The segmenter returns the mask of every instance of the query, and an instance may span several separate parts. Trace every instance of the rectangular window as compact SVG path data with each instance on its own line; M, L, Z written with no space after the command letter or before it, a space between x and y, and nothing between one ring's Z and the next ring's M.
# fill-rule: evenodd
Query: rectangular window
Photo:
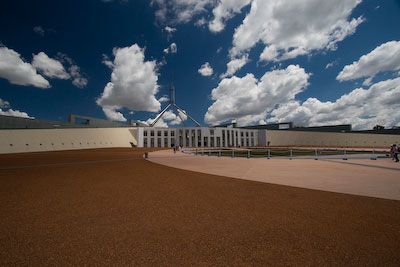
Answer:
M204 140L203 144L204 142L204 147L208 147L208 137L206 136L204 136Z
M148 136L148 132L146 131L144 131L144 136L148 137L146 136Z
M175 145L175 139L173 138L171 138L171 147L174 147Z
M161 138L158 138L157 141L157 147L161 147L162 145L162 143Z
M175 136L175 131L171 131L170 134L171 136Z
M157 136L161 136L161 131L157 131Z
M168 138L164 138L164 147L168 147Z
M150 147L154 147L154 138L151 138L150 141Z
M150 136L154 136L154 132L153 129L150 133Z
M241 138L242 137L244 136L242 131L240 134Z
M148 146L148 139L146 138L142 141L144 141L144 147L147 148Z
M211 136L214 135L214 129L210 129L210 134Z
M255 136L254 135L254 132L251 132L251 137Z
M168 135L168 131L164 131L164 136L167 137Z
M197 130L197 146L200 147L202 146L201 142L202 138L201 134L201 130Z
M250 136L249 135L249 132L246 132L246 137Z
M196 142L195 137L196 130L191 130L191 146L194 147Z
M189 130L185 130L185 146L189 146Z

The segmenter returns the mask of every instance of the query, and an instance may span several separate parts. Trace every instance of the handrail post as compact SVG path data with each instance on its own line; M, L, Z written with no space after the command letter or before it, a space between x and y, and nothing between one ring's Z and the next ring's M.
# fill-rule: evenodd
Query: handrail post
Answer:
M344 160L349 160L347 158L346 149L344 149L343 161Z
M252 151L248 150L247 156L248 160L251 156L251 152Z
M318 160L318 152L316 148L315 151L315 160Z
M294 150L290 149L290 158L288 159L292 160L293 155L293 151Z
M234 158L235 156L234 149L232 149L231 157Z
M218 157L221 157L221 150L219 149L218 153Z
M377 156L375 154L375 149L372 150L373 156L372 154L371 160L377 160Z
M269 160L271 156L270 152L270 149L268 149L267 152L267 157Z

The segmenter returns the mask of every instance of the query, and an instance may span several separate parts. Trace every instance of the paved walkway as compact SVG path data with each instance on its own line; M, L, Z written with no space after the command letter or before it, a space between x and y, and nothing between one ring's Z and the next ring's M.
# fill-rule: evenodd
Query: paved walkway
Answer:
M313 189L358 195L389 199L400 200L400 164L394 162L389 159L369 160L371 159L354 159L346 161L331 159L320 160L304 159L270 159L258 158L254 159L221 157L198 156L190 155L179 152L175 154L169 150L150 152L149 157L150 161L164 165L181 169L242 179Z

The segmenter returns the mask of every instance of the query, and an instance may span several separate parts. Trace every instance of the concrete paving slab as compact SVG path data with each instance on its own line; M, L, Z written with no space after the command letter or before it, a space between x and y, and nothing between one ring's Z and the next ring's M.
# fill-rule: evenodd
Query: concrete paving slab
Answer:
M280 159L252 158L254 159L207 156L196 156L180 152L174 153L169 150L150 152L149 159L150 161L164 165L181 169L248 180L319 190L342 193L388 199L400 200L400 164L394 162L389 159L380 159L376 160L364 159L341 160L333 159L316 160L308 159Z

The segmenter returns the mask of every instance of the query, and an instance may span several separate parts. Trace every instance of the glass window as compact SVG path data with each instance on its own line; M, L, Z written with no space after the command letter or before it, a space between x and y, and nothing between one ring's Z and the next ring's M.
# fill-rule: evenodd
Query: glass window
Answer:
M208 137L206 136L204 136L204 140L203 144L204 142L204 147L208 147Z
M214 129L210 129L210 135L214 135Z
M144 131L144 136L147 136L148 134L148 132L146 131Z
M157 136L161 136L161 131L157 131Z
M154 132L153 129L150 133L150 136L154 136Z
M201 130L199 130L201 129L197 130L197 146L200 147L202 146L201 142L202 138L201 134Z
M216 138L217 142L216 146L219 147L221 146L221 139L222 138L218 137Z
M175 131L171 131L170 134L171 136L175 136Z
M212 137L214 136L210 137L210 147L215 147L214 141L214 137Z
M146 137L144 140L144 147L147 148L148 146L148 141Z
M168 131L164 131L164 136L167 137L168 135Z
M191 130L191 146L194 147L195 145L195 135L196 131L195 130Z

